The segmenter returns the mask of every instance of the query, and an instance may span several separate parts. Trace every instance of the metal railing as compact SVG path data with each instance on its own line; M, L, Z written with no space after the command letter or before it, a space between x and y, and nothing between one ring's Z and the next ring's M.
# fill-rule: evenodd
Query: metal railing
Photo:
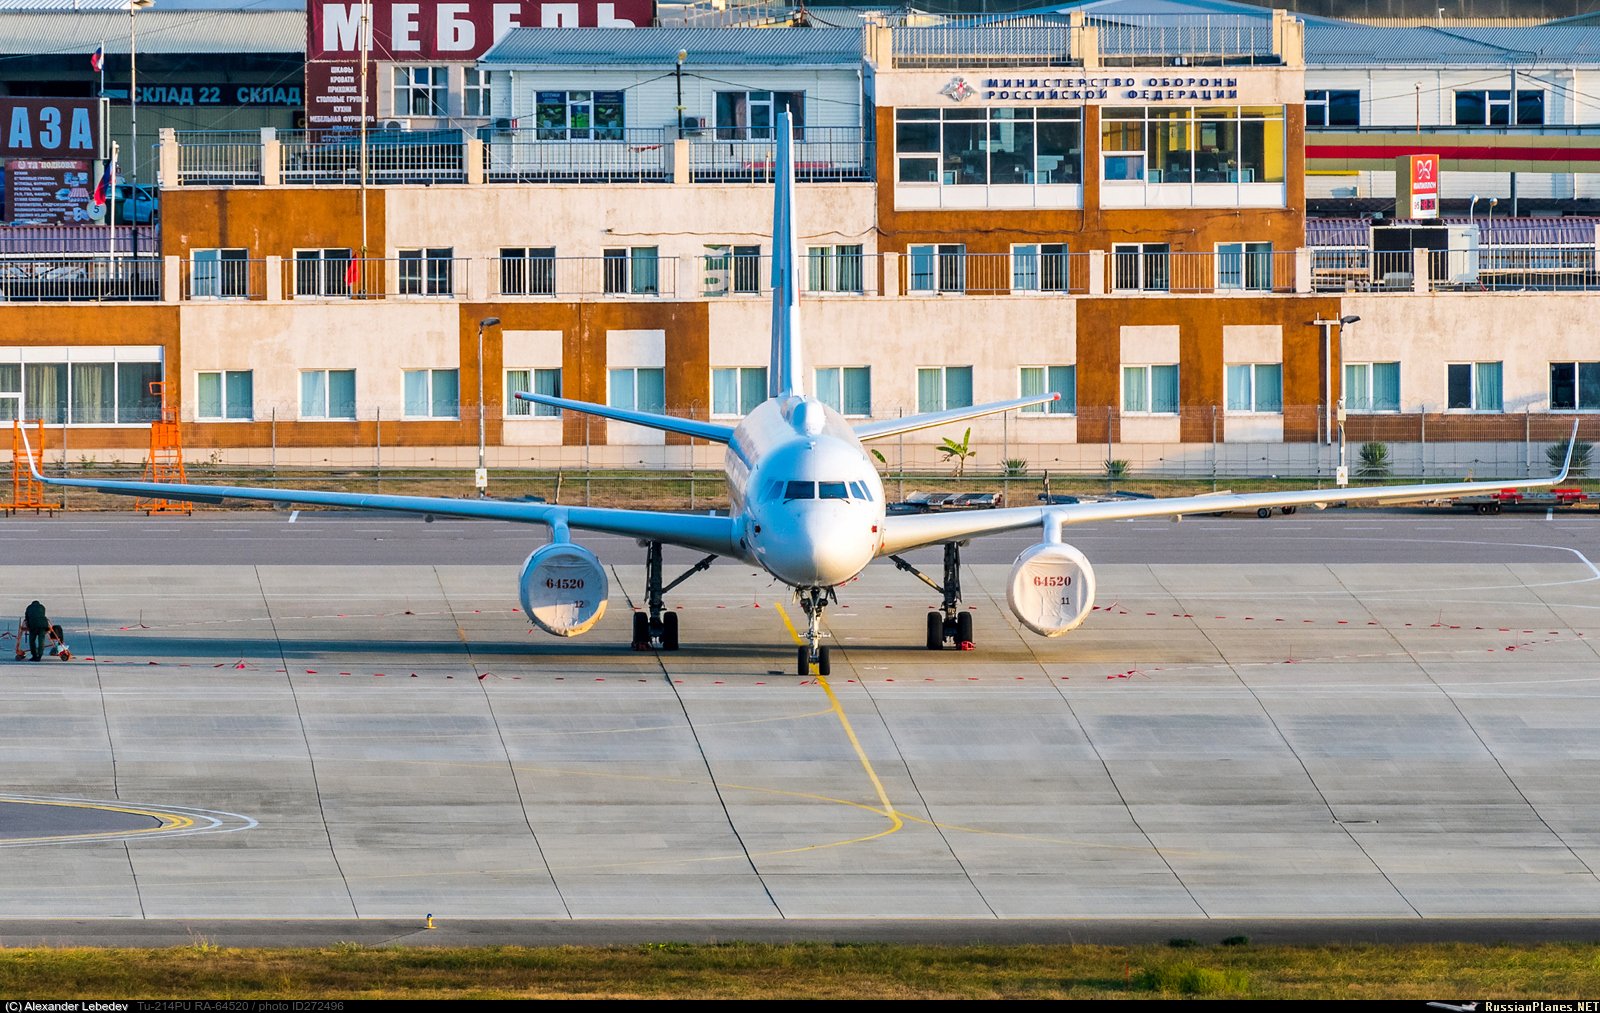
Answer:
M491 286L494 296L500 298L556 298L572 296L608 296L616 298L675 298L677 294L678 260L673 257L659 257L649 260L612 257L550 257L533 256L491 258Z
M610 139L537 139L534 131L521 131L511 134L492 134L484 146L485 179L490 182L542 182L565 183L626 182L670 182L672 177L672 142L665 128L619 130L621 136Z
M768 183L772 181L776 142L769 137L751 137L746 135L757 131L720 129L690 139L690 171L693 182L731 182ZM800 182L869 181L874 178L873 145L858 127L820 127L806 126L797 136L794 147L795 176Z
M282 263L282 294L288 300L412 298L448 299L465 296L468 291L471 258L363 258L353 257L309 260L284 259Z
M1416 292L1420 272L1429 292L1586 291L1600 290L1600 260L1593 245L1493 244L1474 247L1429 251L1419 258L1414 250L1379 251L1358 247L1311 247L1312 289L1319 292Z
M113 226L72 224L68 225L22 225L0 226L0 256L18 256L71 255L94 257L107 255L152 254L160 248L160 229L154 225L119 225Z
M19 302L92 301L154 301L162 299L163 260L159 258L98 257L94 258L0 259L0 301Z
M184 300L260 300L266 298L266 261L261 259L228 259L215 261L180 260L180 298Z
M892 30L893 67L903 69L981 68L990 67L1066 67L1082 64L1073 57L1073 27L1067 24L1037 24L1033 25L983 24L963 19L950 24L920 27L896 26Z
M260 131L185 131L178 134L178 178L175 185L223 186L260 184L262 180L262 135Z
M1241 15L1151 15L1090 16L1089 23L1098 28L1098 50L1105 65L1130 65L1203 66L1273 64L1282 62L1281 55L1274 52L1273 23L1270 18Z
M367 138L368 185L399 185L411 183L458 183L466 181L465 150L460 129L426 131L368 131ZM334 135L325 130L311 131L279 131L281 178L285 184L360 185L360 139L354 134Z
M945 294L1005 295L1049 295L1082 294L1090 291L1088 254L1049 254L1030 256L1011 254L961 254L925 255L908 253L900 255L896 291L898 295L921 296Z

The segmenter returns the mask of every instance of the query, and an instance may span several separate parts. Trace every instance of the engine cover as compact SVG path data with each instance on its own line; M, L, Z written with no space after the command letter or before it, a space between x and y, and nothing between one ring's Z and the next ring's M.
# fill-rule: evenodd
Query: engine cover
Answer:
M1074 629L1086 619L1092 607L1095 595L1095 581L1093 569L1085 555L1071 545L1047 542L1032 546L1019 555L1014 563L1008 586L1008 604L1019 621L1030 630L1045 637L1057 637Z
M526 560L519 578L520 599L525 613L538 627L555 636L572 637L585 633L595 625L605 613L609 592L609 586L604 567L593 553L579 545L568 543L551 543L537 549Z

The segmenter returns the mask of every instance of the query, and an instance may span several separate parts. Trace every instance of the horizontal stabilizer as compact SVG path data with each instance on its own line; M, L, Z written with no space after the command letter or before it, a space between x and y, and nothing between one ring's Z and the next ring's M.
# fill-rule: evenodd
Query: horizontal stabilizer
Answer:
M724 444L730 442L734 431L732 427L598 404L527 392L516 392L515 397L526 401L668 432L680 434Z
M996 402L904 417L864 423L855 427L855 435L863 442L951 423L959 422L992 414L1050 403L1060 399L1058 392L1000 402Z

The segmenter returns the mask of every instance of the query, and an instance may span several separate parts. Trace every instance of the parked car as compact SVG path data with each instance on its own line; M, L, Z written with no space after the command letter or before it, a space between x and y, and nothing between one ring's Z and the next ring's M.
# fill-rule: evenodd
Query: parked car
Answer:
M123 183L117 185L115 196L115 219L118 224L135 224L139 225L152 224L159 220L159 194L153 187Z

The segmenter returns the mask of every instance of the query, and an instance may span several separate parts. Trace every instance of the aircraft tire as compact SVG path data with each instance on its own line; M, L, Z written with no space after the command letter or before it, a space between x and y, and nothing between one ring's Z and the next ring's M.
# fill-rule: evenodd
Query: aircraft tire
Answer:
M679 647L679 618L676 612L665 612L662 619L662 631L661 635L662 649L666 651L677 651Z
M964 649L969 645L974 643L974 631L972 614L968 611L958 612L956 623L956 641Z
M944 646L944 622L942 612L930 611L927 616L927 649L931 651L942 650Z
M648 616L642 612L634 612L633 616L632 649L640 651L649 649L650 638Z
M797 648L797 674L801 677L806 677L810 675L810 655L809 648L805 646L801 646Z
M830 648L826 646L821 646L818 651L817 671L820 676L827 676L831 674L831 665Z
M1266 507L1261 507L1256 511L1258 518L1266 519L1271 517L1271 509Z

